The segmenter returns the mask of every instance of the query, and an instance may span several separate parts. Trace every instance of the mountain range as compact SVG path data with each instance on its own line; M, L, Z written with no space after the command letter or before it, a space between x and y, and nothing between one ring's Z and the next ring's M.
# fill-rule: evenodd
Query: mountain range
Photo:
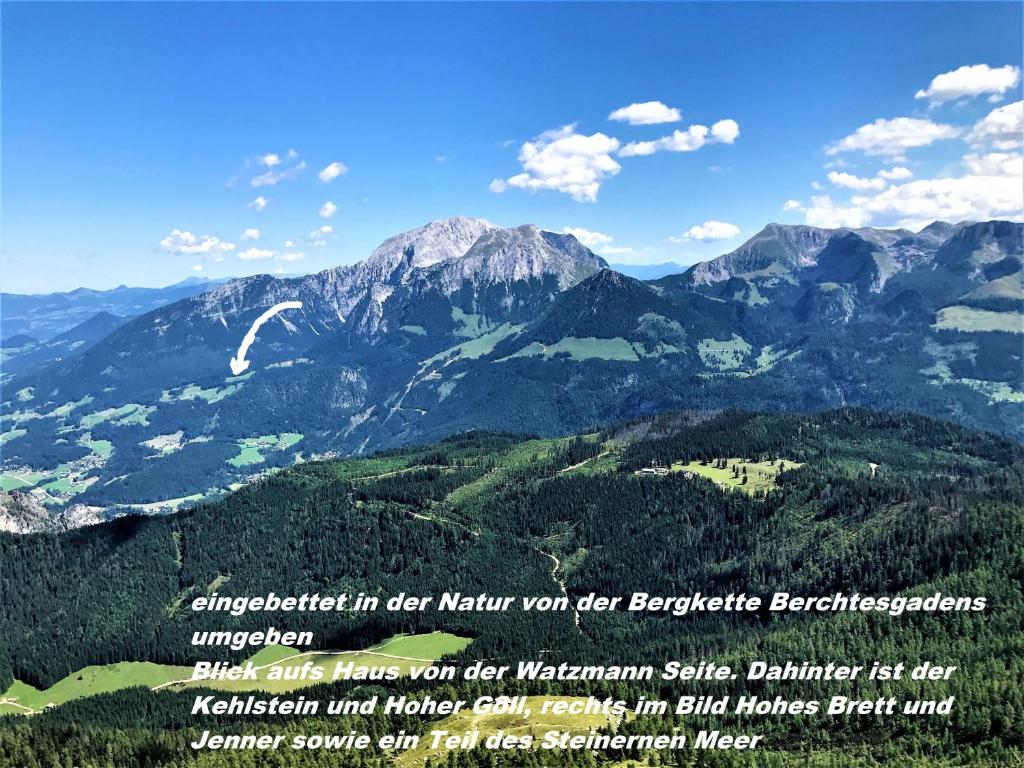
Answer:
M1024 388L1022 384L1022 224L1002 221L931 224L921 230L833 229L771 224L732 253L646 282L622 275L573 237L527 225L504 229L481 219L455 217L390 237L361 262L286 280L264 275L229 281L122 321L65 353L5 370L2 441L7 518L34 500L50 511L55 525L74 525L129 511L157 512L217 495L279 467L330 455L366 454L477 427L550 435L664 409L714 411L733 407L809 411L848 405L926 413L1021 438L1024 434ZM260 328L246 374L231 377L228 362L255 318L281 301L302 301L302 309L282 312ZM22 511L11 528L44 528L48 521Z
M81 288L68 292L32 295L0 293L0 337L5 347L13 336L25 335L37 342L46 341L103 312L122 317L139 315L178 300L204 292L223 281L191 277L172 285L161 288L143 288L123 286L108 290Z

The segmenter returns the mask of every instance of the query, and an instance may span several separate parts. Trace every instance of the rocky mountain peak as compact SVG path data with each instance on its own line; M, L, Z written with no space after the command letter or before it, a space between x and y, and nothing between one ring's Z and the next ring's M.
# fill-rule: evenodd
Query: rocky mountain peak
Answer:
M698 285L725 281L731 277L768 276L772 271L783 272L814 266L817 255L825 246L836 231L803 225L788 225L773 223L766 226L734 251L707 262L695 265L689 272L692 282Z
M363 271L378 279L388 280L405 278L411 269L429 267L439 263L463 256L483 234L498 229L485 219L464 217L452 217L431 222L421 227L390 237L377 247L361 265Z

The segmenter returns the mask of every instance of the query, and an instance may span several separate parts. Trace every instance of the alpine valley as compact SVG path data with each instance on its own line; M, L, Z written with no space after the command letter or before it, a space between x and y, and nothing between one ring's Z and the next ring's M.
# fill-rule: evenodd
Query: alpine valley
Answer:
M450 218L388 238L362 262L295 278L251 277L220 284L183 286L157 306L97 307L72 328L23 323L4 341L1 529L20 533L74 527L127 513L171 511L216 496L284 467L322 457L363 455L478 428L553 436L665 409L712 412L729 408L809 412L853 405L884 411L913 411L1021 439L1024 435L1022 224L1005 221L934 223L921 230L833 229L771 224L730 254L654 280L640 281L617 272L573 237L526 225L504 229L481 219ZM279 313L260 328L246 373L232 377L228 363L253 321L276 303L298 300L303 308ZM4 296L5 312L12 306L56 306L54 298Z

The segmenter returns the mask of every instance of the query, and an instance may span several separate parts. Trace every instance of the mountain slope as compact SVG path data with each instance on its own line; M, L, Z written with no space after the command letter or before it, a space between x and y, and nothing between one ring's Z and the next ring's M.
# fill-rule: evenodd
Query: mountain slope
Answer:
M0 358L5 376L39 366L67 359L74 355L81 354L125 323L127 319L107 312L100 312L73 328L43 342L33 340L12 347L10 341L5 342L0 351ZM15 336L14 340L26 338Z
M711 282L694 282L701 268L646 283L618 274L573 238L525 226L505 230L475 219L452 219L390 238L364 262L297 278L248 277L130 321L79 356L13 377L3 407L3 488L27 491L55 512L68 504L86 504L110 514L176 509L291 464L327 455L367 453L480 427L555 436L589 425L666 409L712 411L732 407L808 411L855 405L887 410L911 409L1024 438L1024 379L1021 350L1020 223L934 224L919 232L772 227L720 263L752 270ZM260 329L245 376L231 377L226 364L252 320L275 302L298 299L304 308L281 313Z
M1017 573L1024 526L1024 448L1009 440L917 416L845 409L815 415L727 413L714 418L667 413L575 437L536 439L476 432L364 459L311 463L182 514L152 519L130 518L59 536L0 536L0 696L13 701L90 666L138 660L185 666L210 654L191 642L195 631L305 630L314 633L313 650L357 650L393 634L443 631L474 639L449 664L535 659L549 665L663 665L671 660L714 659L741 672L752 662L889 663L953 665L978 673L929 683L926 692L863 676L852 691L833 680L786 680L788 700L828 702L832 696L957 699L948 717L763 717L756 722L774 765L806 765L808 727L831 729L814 760L836 766L913 765L922 755L939 754L943 765L1010 765L1022 714L1004 682L1023 664L1024 596ZM224 728L225 721L189 713L197 691L136 688L81 699L28 718L0 718L0 764L180 765L193 759L188 744L198 729ZM214 591L226 597L353 593L357 590L380 596L461 594L567 597L746 593L769 602L774 594L896 597L905 611L694 611L684 617L657 611L441 611L338 611L225 613L189 610L191 600ZM734 680L683 680L545 681L527 693L673 700L682 695L776 697L741 674ZM385 734L410 725L407 719L379 713L355 720L231 717L237 732L337 733L340 722ZM452 681L381 680L372 693L472 699L481 689L460 679ZM986 599L985 609L916 610L912 600L936 595ZM303 692L321 702L367 696L361 681L341 681ZM739 732L750 728L750 716L730 712L684 724ZM471 768L495 764L491 750L471 750L439 758ZM673 720L645 717L625 721L623 733L664 733ZM588 750L584 764L601 768L621 766L622 751ZM394 754L367 749L358 758L374 768L393 766ZM496 680L486 695L524 693L524 682ZM641 474L654 461L672 469L662 476ZM239 662L253 651L223 649L224 657ZM676 757L667 752L644 763L670 763Z

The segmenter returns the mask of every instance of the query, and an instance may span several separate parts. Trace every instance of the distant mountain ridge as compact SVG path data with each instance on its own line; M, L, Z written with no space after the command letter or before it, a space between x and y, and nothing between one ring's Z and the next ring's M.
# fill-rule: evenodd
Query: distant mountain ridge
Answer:
M163 288L141 288L122 285L110 290L79 288L69 292L46 294L26 294L0 293L0 339L5 341L16 335L28 335L39 341L45 341L84 322L100 312L126 317L141 314L181 299L199 294L224 281L192 277Z
M27 370L35 366L43 365L63 360L84 352L126 322L126 318L120 317L102 310L81 323L49 340L40 341L24 334L14 336L0 344L0 361L5 375Z
M1014 222L934 223L919 232L770 225L731 254L648 282L623 276L572 237L526 225L503 229L481 219L455 217L387 238L365 261L287 280L263 275L236 280L129 320L77 355L13 375L4 390L4 489L29 493L52 511L76 504L112 513L172 509L283 465L327 455L367 453L477 427L554 435L663 409L716 410L733 407L810 411L853 405L889 410L912 410L1024 437L1022 225ZM303 309L283 311L259 330L246 375L231 377L227 362L254 318L277 301L301 300Z
M654 280L672 274L681 273L687 270L686 266L673 262L666 262L655 264L639 264L609 263L610 268L622 274L641 280Z

